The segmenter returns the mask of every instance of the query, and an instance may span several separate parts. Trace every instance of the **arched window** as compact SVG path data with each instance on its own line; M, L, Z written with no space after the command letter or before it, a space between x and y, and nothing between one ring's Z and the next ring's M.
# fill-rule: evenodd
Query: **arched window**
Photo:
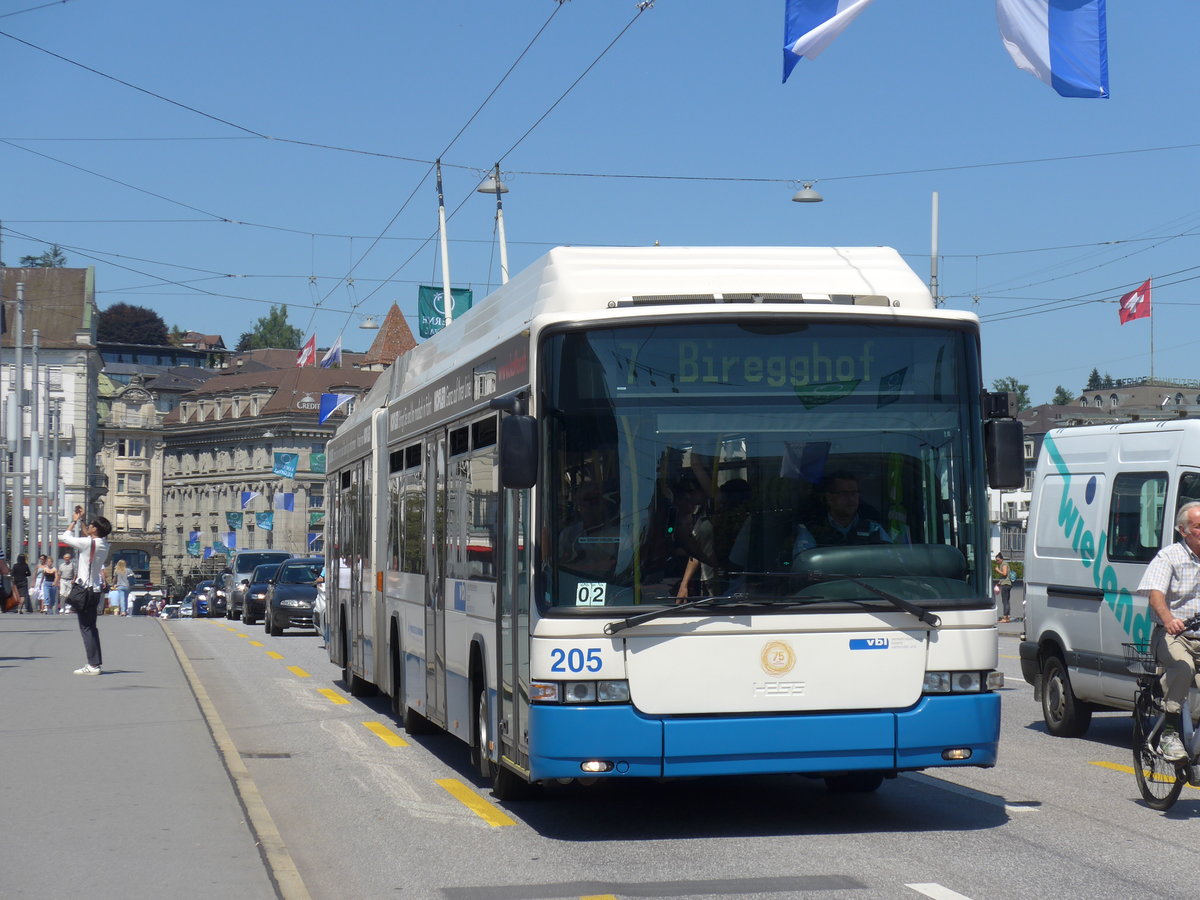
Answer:
M1177 393L1175 396L1175 405L1180 406L1183 404L1184 400L1182 393Z
M1114 394L1110 394L1109 401L1110 408L1116 408L1119 402L1118 395Z

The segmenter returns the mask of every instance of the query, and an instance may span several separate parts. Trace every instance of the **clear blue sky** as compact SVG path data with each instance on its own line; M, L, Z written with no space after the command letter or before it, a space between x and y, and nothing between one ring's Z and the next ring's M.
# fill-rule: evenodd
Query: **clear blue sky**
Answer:
M436 231L436 196L427 161L444 155L453 283L486 294L499 280L492 200L473 191L498 158L511 190L503 206L513 272L557 244L891 245L928 278L932 191L941 192L941 287L948 308L973 310L983 319L985 382L1011 375L1028 384L1033 402L1047 402L1058 384L1077 392L1093 367L1118 378L1150 374L1151 322L1118 325L1116 298L1154 275L1154 375L1199 378L1200 198L1194 175L1200 153L1194 60L1200 5L1191 0L1109 4L1110 100L1065 100L1012 64L999 41L992 0L878 0L816 61L801 61L786 86L780 83L784 0L660 0L639 16L632 0L569 0L459 139L455 136L558 7L552 0L438 2L267 0L183 4L138 0L70 0L36 9L40 0L0 0L0 30L69 61L0 36L0 81L7 89L0 144L2 255L9 266L57 241L73 265L95 265L100 308L122 301L156 308L168 325L222 335L229 346L275 303L287 303L290 321L328 345L344 328L347 349L365 349L374 334L356 327L364 314L382 316L394 301L415 317L417 284L441 282ZM814 181L826 202L793 205L794 180ZM597 57L599 61L552 111L546 112ZM303 146L302 141L416 160Z

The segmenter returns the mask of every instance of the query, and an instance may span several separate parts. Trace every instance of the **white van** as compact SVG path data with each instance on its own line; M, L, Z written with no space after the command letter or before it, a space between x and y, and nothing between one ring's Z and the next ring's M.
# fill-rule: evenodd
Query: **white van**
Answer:
M1049 732L1062 736L1084 735L1095 710L1131 710L1136 681L1125 664L1123 643L1148 642L1153 624L1146 598L1134 594L1148 563L1164 544L1178 537L1173 525L1176 512L1183 503L1200 499L1200 420L1179 419L1054 429L1046 435L1036 468L1025 553L1025 638L1020 647L1023 678L1034 686Z

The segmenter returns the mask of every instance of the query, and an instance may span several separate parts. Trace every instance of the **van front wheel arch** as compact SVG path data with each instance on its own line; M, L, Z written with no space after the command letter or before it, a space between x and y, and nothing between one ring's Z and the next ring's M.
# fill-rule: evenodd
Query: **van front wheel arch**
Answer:
M1093 710L1091 706L1075 697L1066 664L1060 656L1053 653L1044 659L1042 667L1042 707L1044 720L1050 733L1062 737L1079 737L1086 733L1090 725Z

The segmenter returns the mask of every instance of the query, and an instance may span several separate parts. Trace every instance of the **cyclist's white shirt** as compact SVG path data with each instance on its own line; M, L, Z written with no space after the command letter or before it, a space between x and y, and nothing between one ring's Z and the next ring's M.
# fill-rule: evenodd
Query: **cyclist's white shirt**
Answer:
M1200 559L1182 542L1176 542L1160 551L1148 565L1136 591L1140 595L1148 596L1150 591L1157 590L1164 594L1168 606L1178 618L1185 619L1200 613Z

